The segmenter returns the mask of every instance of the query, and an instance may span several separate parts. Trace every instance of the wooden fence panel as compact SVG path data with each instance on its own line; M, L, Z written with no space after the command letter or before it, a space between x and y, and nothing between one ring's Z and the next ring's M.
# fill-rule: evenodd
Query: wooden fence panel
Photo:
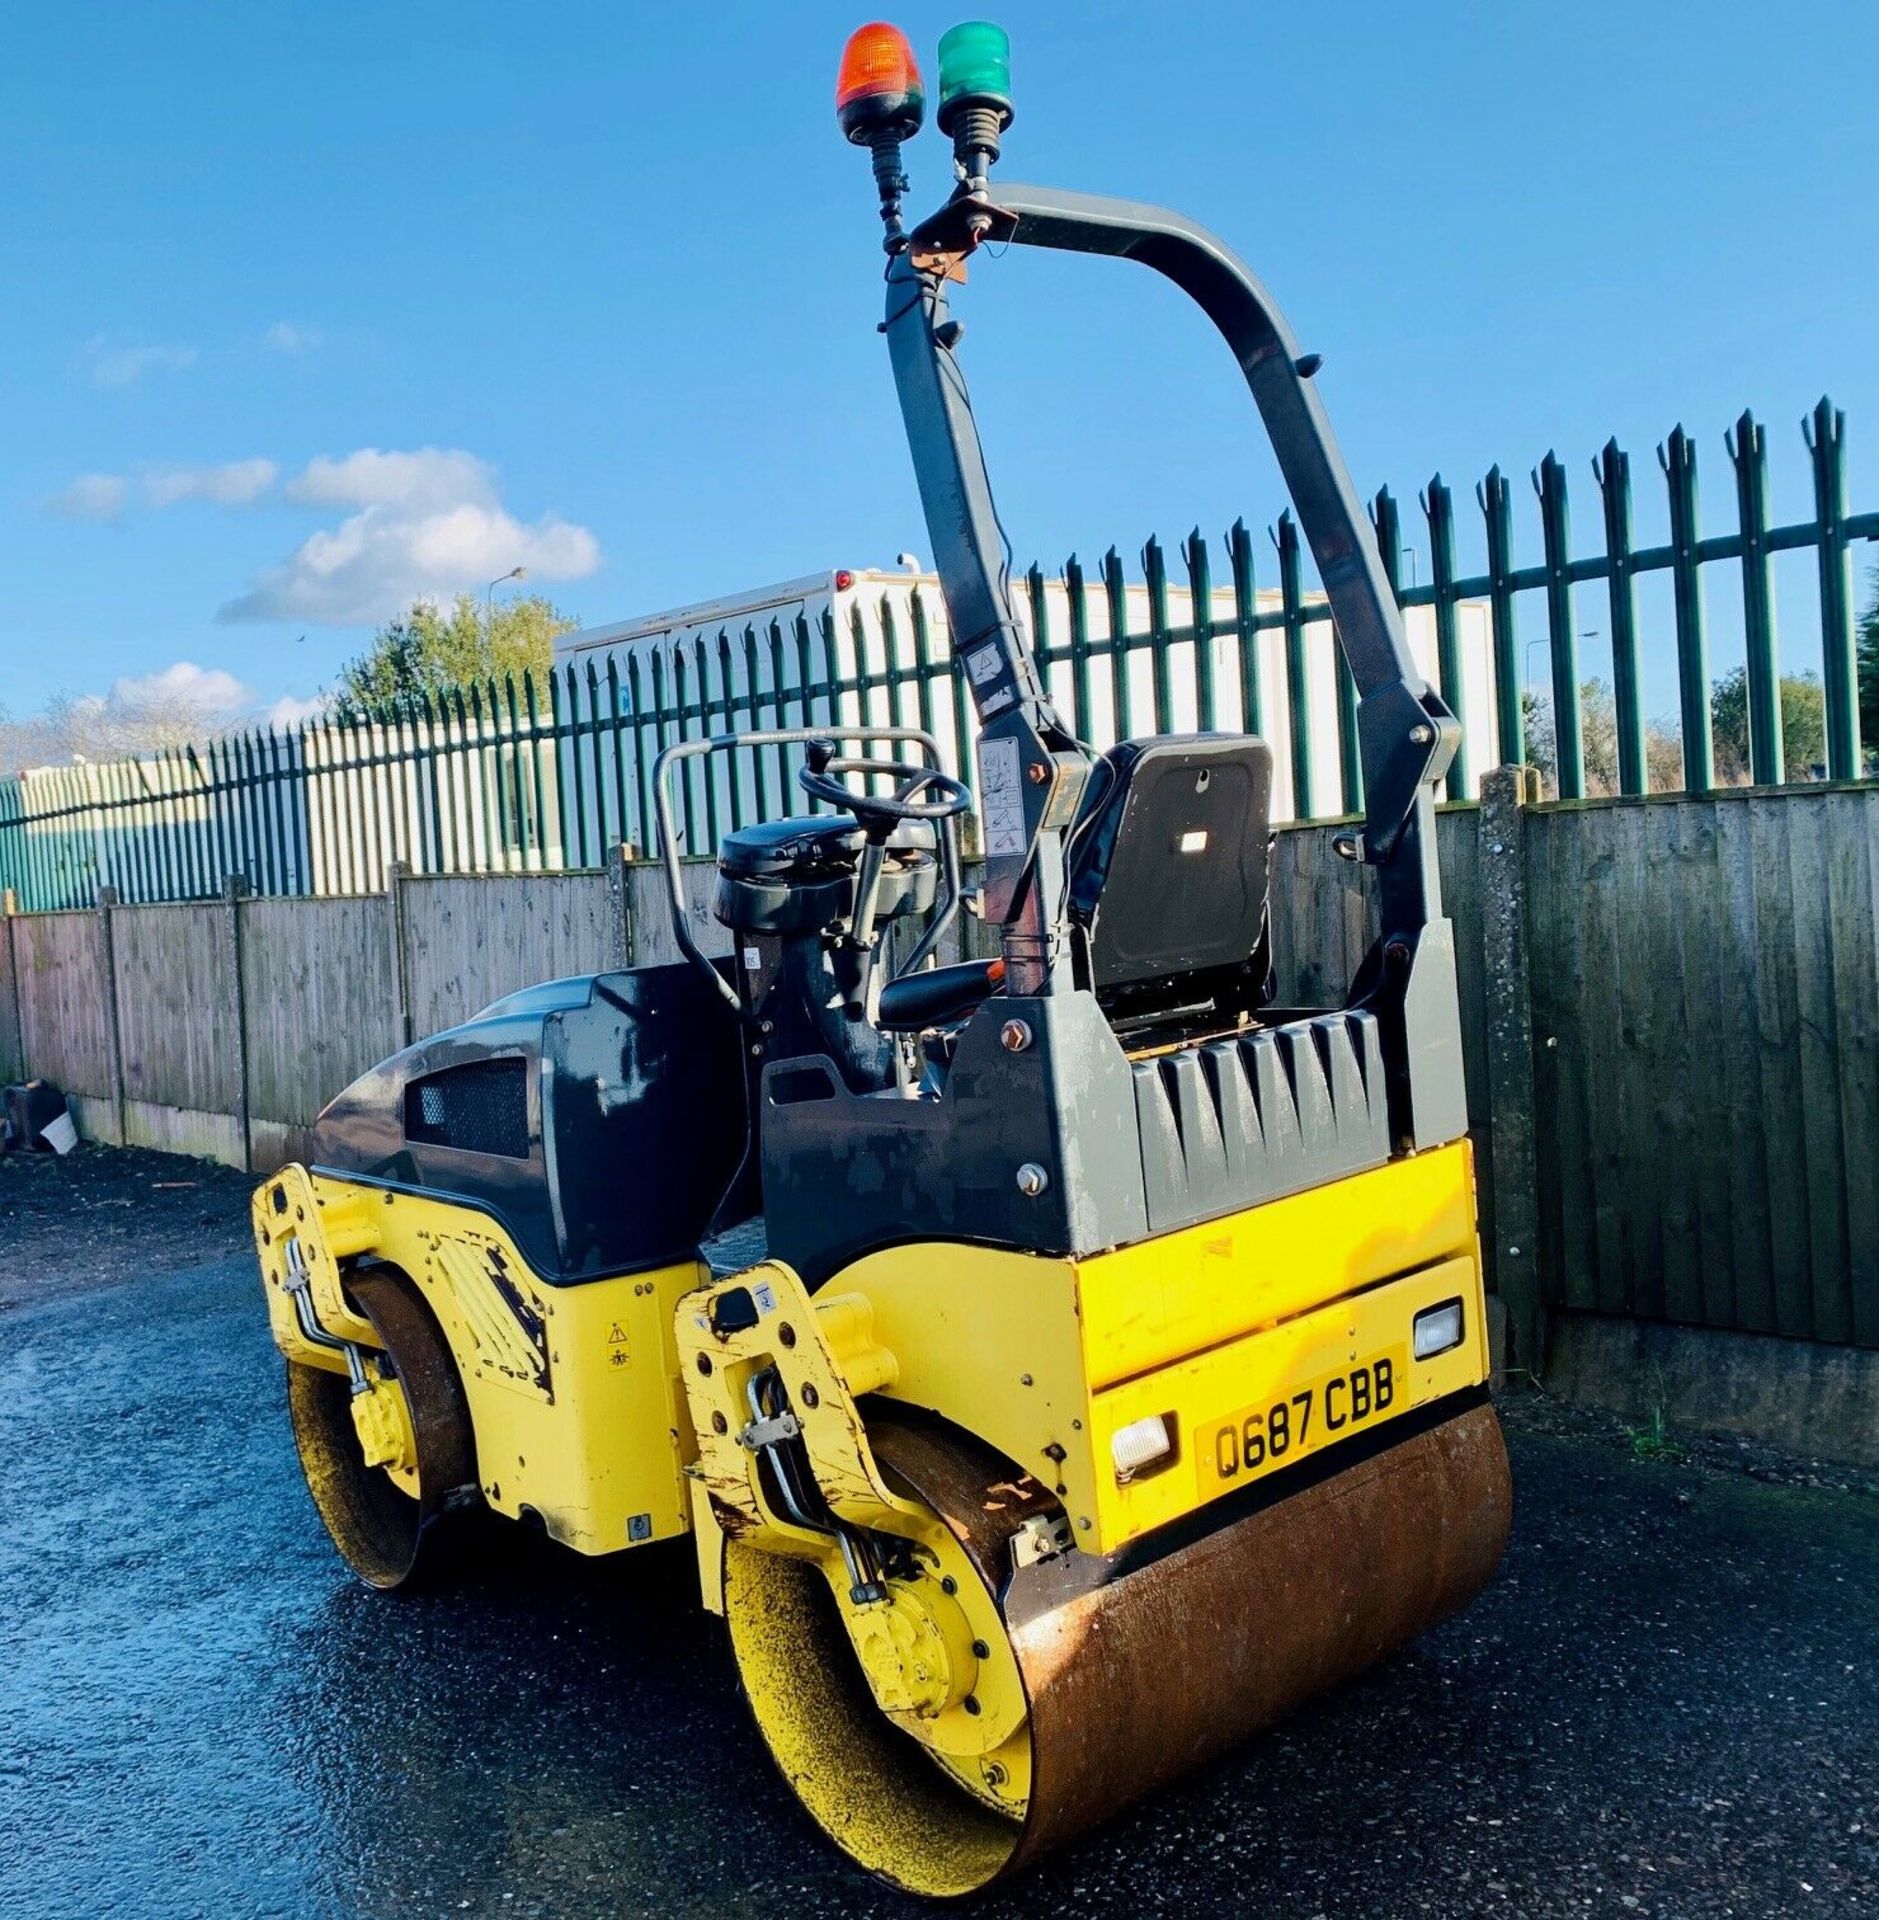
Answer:
M240 904L243 1012L248 1068L249 1123L254 1170L264 1173L305 1153L305 1132L326 1102L361 1073L395 1050L388 904L383 896L247 900Z
M662 865L648 862L635 864L627 869L633 962L639 966L670 964L684 959L673 933L667 881ZM716 860L687 860L681 865L689 929L694 940L704 952L713 957L730 952L731 933L714 918L711 908L716 878Z
M22 1041L29 1074L54 1081L77 1099L79 1125L89 1136L116 1141L118 1136L109 985L102 962L102 927L96 911L69 911L21 917L15 924Z
M1270 893L1272 944L1280 1006L1340 1006L1379 929L1370 867L1340 859L1331 843L1343 826L1280 826L1274 837ZM1491 1286L1493 1282L1492 1160L1487 1059L1483 926L1478 845L1480 808L1471 804L1442 808L1437 815L1437 847L1445 911L1454 928L1469 1125L1474 1145L1482 1236Z
M1554 1304L1716 1328L1879 1346L1879 790L1830 789L1540 807L1527 824L1544 1283Z
M230 915L224 903L167 904L112 908L111 919L127 1140L131 1143L239 1162L240 1034L236 1031Z
M614 968L620 961L619 904L604 872L406 879L399 883L405 975L404 1000L414 1038L458 1024L500 996L553 978Z

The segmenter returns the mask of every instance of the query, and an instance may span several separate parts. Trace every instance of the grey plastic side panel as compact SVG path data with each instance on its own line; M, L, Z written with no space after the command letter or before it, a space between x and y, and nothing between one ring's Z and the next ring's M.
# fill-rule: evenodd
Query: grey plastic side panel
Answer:
M766 1068L763 1086L764 1205L771 1249L815 1286L867 1251L919 1239L951 1239L1051 1254L1086 1255L1231 1212L1386 1163L1391 1145L1378 1022L1364 1012L1326 1013L1229 1041L1201 1043L1132 1066L1091 997L1082 993L1031 999L999 997L968 1026L944 1093L936 1100L848 1094L830 1062L815 1099L791 1100L788 1091L819 1071L815 1062L784 1061ZM1023 1019L1035 1037L1021 1053L999 1045L999 1027ZM1047 1185L1033 1197L1019 1192L1017 1171L1028 1162L1045 1170Z
M1230 1041L1210 1043L1138 1063L1132 1068L1150 1229L1161 1233L1379 1166L1389 1159L1389 1131L1377 1022L1366 1013L1334 1013Z
M1434 919L1420 931L1403 994L1402 1019L1406 1045L1405 1077L1409 1090L1411 1143L1418 1152L1465 1136L1468 1126L1453 924L1446 919Z

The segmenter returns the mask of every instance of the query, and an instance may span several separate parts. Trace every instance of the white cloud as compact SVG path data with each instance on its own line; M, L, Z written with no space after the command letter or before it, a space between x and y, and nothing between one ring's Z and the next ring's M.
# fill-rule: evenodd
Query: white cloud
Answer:
M271 704L261 716L263 723L271 727L286 729L323 716L329 708L330 700L325 694L305 698L285 694Z
M206 718L220 718L246 710L253 702L253 692L234 675L223 669L202 667L185 659L148 675L121 677L114 681L104 705L123 712L158 711L199 713Z
M81 357L95 386L103 388L125 388L136 384L150 371L181 371L194 364L199 356L194 346L156 344L138 345L112 345L103 334L92 336L83 349Z
M299 620L338 626L368 625L389 617L421 598L445 601L519 565L546 580L581 578L600 565L599 543L588 529L551 515L523 524L502 505L491 466L465 451L430 447L405 452L363 448L345 456L316 458L286 486L287 497L301 504L355 509L335 526L314 533L280 564L257 575L250 591L220 608L220 621Z
M167 747L198 746L218 734L259 724L290 727L325 710L326 700L284 696L263 709L254 691L233 673L183 660L144 675L119 677L104 694L55 695L40 712L8 723L0 717L0 763L7 766L54 765L76 758L100 760Z
M317 350L324 344L324 335L321 329L281 320L269 327L263 336L265 344L273 350L290 357L297 356Z
M89 694L55 702L40 724L57 758L74 751L93 758L200 740L247 716L254 704L254 692L230 672L181 661L147 675L119 677L105 695Z
M286 488L289 498L303 504L421 509L470 504L493 506L497 501L493 469L486 462L463 450L428 447L408 452L364 448L339 458L317 456Z
M123 511L127 494L127 482L122 476L104 473L85 473L77 476L63 489L43 503L46 512L60 518L98 522L114 521Z
M152 507L163 508L183 502L199 501L228 506L248 505L270 489L278 475L277 463L263 457L212 465L151 468L144 475L145 494Z

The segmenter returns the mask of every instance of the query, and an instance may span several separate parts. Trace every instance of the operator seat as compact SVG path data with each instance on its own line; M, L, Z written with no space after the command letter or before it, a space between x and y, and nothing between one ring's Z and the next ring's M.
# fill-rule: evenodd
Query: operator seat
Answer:
M1099 760L1069 853L1070 918L1081 945L1086 978L1113 1019L1211 999L1221 1006L1250 1007L1267 999L1270 967L1267 921L1272 757L1266 742L1250 735L1213 733L1120 742Z
M1267 915L1272 757L1267 743L1251 735L1212 733L1123 741L1098 758L1069 847L1069 906L1080 981L1093 989L1112 1022L1209 1002L1224 1011L1255 1007L1271 997ZM903 977L882 989L878 1019L882 1028L905 1031L963 1017L1002 982L1003 963L980 960Z

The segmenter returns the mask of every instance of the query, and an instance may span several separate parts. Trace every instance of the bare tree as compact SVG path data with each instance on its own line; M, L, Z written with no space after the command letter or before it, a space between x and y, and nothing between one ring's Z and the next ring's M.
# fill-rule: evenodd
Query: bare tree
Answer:
M56 693L39 712L16 719L0 708L0 774L83 760L105 760L204 740L253 715L253 692L228 672L179 663L150 675L117 681L106 696Z
M1615 694L1609 682L1597 676L1581 684L1581 753L1586 795L1603 798L1618 794L1621 786ZM1547 797L1558 796L1557 741L1551 696L1528 689L1521 694L1528 764L1540 768ZM1676 723L1660 719L1647 720L1644 739L1646 785L1651 792L1674 791L1683 785L1681 741Z

